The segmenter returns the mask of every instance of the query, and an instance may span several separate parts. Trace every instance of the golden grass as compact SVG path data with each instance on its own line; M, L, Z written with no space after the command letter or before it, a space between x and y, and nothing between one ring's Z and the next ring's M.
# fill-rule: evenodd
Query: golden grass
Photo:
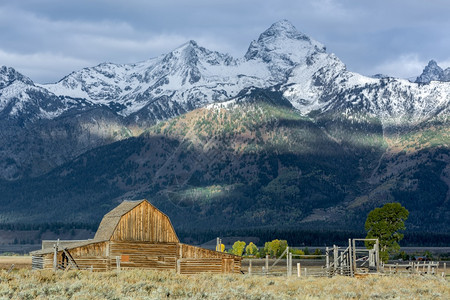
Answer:
M71 271L54 273L50 270L38 271L19 270L11 273L0 271L0 299L162 299L166 298L185 299L450 299L450 287L449 280L441 277L411 276L372 276L364 278L354 278L342 277L326 278L266 277L258 276L201 274L193 276L178 275L172 272L135 270L131 271L96 273L91 273L87 271Z
M0 256L0 269L4 269L8 270L14 263L14 268L17 269L23 269L21 268L31 269L31 256Z
M31 267L31 260L32 260L31 256L0 256L0 263L7 264L29 264Z

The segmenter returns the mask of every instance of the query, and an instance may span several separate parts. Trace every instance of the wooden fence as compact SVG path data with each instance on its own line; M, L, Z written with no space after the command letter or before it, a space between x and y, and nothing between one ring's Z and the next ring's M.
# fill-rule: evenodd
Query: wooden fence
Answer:
M248 267L243 269L248 275L283 276L323 276L330 277L338 275L345 276L362 276L368 274L375 274L380 273L389 274L408 273L446 276L446 263L443 264L443 268L439 269L439 262L409 262L405 264L383 264L379 255L379 243L377 239L349 239L349 243L348 247L341 247L335 246L326 248L325 255L296 255L289 252L289 247L275 260L271 260L268 255L264 259L256 260L248 260ZM311 258L320 256L322 264L321 266L302 266L301 258ZM372 243L374 248L370 249L365 247L367 242ZM357 243L364 243L364 247L357 247ZM296 263L293 265L293 258L297 258Z

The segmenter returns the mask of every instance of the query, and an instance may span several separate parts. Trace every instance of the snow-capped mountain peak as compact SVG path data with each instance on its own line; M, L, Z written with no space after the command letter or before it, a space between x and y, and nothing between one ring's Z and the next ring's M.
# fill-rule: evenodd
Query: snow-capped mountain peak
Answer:
M421 75L417 78L415 82L418 83L429 83L432 81L442 81L446 82L450 81L450 68L445 69L445 70L440 67L435 60L430 60L428 64L424 69Z
M171 60L175 59L186 65L193 66L194 66L198 63L199 57L198 59L198 54L204 51L204 49L199 47L197 43L195 41L191 40L190 41L182 45L171 52L165 56L163 62L168 62Z
M0 68L0 117L7 119L16 120L19 124L23 124L41 119L51 119L60 115L69 109L80 106L80 102L67 99L63 97L58 97L47 89L34 84L32 80L18 72L14 68L4 66Z
M215 51L211 51L198 45L195 41L191 40L164 56L160 64L154 70L161 70L156 72L159 76L168 76L172 77L172 80L175 80L174 76L178 76L181 80L180 85L190 84L191 85L196 83L208 76L208 72L211 67L216 67L220 66L225 67L236 64L236 62L232 57L227 54L223 54Z
M297 65L306 63L306 59L315 53L325 53L326 49L322 44L312 39L306 35L300 32L287 20L283 20L273 24L272 26L261 34L258 39L251 43L245 56L245 60L260 60L270 65L270 69L273 76L279 80L282 79L287 71Z
M308 42L314 45L316 44L322 47L324 46L319 43L311 39L311 38L297 30L293 24L286 20L282 20L277 22L273 24L266 30L262 33L258 39L258 42L264 42L266 43L270 41L286 39L296 40Z
M312 39L306 35L298 31L290 22L284 20L273 24L272 26L261 34L258 39L252 42L245 56L246 59L262 58L267 61L270 59L271 54L280 55L284 55L291 59L292 63L298 63L307 56L307 52L325 52L326 48L320 43Z
M5 66L0 67L0 89L10 85L16 81L19 81L27 85L34 85L33 81L29 78L25 76L18 72L13 68Z

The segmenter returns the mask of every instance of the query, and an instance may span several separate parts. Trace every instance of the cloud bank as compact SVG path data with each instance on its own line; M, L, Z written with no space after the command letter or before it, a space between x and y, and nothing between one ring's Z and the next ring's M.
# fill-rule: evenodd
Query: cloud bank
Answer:
M450 60L450 36L448 32L450 25L450 6L446 0L424 1L420 0L374 1L346 0L321 0L289 1L285 0L249 1L222 0L212 1L197 0L187 1L176 0L156 1L81 0L75 1L40 0L20 0L0 4L0 65L12 66L38 83L55 82L74 70L95 65L103 62L130 63L145 60L168 52L191 39L209 49L228 53L236 57L242 57L251 41L273 23L282 19L288 19L302 32L326 45L329 52L335 53L347 66L349 70L368 75L379 73L406 78L417 76L430 59L434 59L443 67L448 67Z

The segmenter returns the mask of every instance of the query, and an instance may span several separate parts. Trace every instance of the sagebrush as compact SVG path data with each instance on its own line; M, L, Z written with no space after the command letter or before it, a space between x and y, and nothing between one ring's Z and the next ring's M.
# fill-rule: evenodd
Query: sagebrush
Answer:
M116 272L92 273L85 271L77 271L55 272L48 270L38 271L21 270L11 273L0 271L0 299L161 299L165 298L188 299L365 299L450 299L450 288L448 280L441 277L413 276L372 276L364 278L335 277L331 278L316 278L310 277L298 278L250 276L244 275L201 274L193 276L178 275L172 272L137 270Z

